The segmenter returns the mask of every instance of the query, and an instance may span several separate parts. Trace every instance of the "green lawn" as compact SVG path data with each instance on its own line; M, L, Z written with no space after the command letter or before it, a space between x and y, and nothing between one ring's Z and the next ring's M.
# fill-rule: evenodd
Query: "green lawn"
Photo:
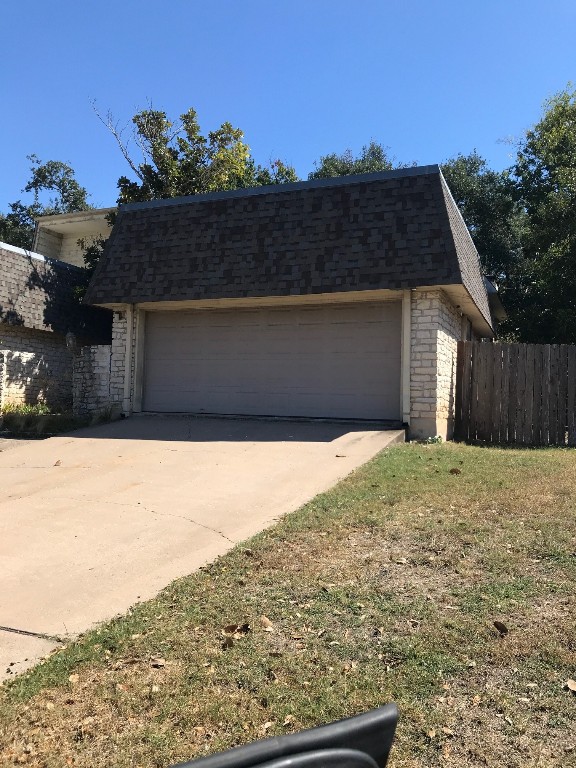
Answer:
M158 767L266 736L287 733L396 701L402 713L390 766L576 766L576 696L565 684L576 676L576 452L567 450L504 450L447 444L426 446L413 444L389 449L333 489L200 572L172 584L155 599L80 639L29 673L0 689L0 765ZM502 622L508 632L496 630L494 621Z

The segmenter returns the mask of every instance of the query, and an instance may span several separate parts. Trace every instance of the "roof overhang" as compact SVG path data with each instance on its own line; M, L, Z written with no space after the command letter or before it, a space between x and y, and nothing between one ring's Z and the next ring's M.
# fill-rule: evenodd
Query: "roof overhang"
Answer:
M236 309L262 307L278 307L335 304L347 304L363 302L398 301L402 299L403 290L372 290L281 296L245 297L201 300L140 302L134 305L137 309L148 311L180 311L220 309ZM410 290L441 290L446 293L457 310L469 318L476 333L484 338L491 338L495 335L463 285L429 285ZM108 303L96 305L116 311L124 311L129 304Z
M314 294L277 296L245 297L213 299L142 302L133 305L138 309L146 311L176 311L222 309L235 309L265 307L309 306L331 304L349 304L361 302L400 301L403 294L403 290L394 290L381 289L372 291L360 291ZM96 305L116 311L124 311L129 304L110 303Z
M50 231L63 236L75 236L79 237L94 236L98 235L109 226L107 216L117 210L114 206L109 208L93 209L67 214L60 214L49 216L38 217L36 220L36 226L41 229Z
M427 290L433 290L440 287L449 297L457 310L470 319L474 331L482 338L495 338L495 333L480 311L466 288L460 284L440 286L430 286Z

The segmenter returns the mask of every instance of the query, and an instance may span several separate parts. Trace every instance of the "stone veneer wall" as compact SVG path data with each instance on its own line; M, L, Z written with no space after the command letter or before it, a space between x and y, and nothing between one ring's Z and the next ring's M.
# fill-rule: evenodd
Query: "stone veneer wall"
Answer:
M0 406L45 403L55 409L67 409L71 405L73 354L67 347L64 336L50 332L27 328L23 326L2 324L0 328Z
M73 409L74 415L81 416L96 414L109 414L112 406L110 394L111 345L106 345L83 346L74 355L73 376Z
M453 431L456 373L457 342L461 334L461 317L442 290L417 290L412 293L411 312L410 435L417 440L440 435L443 439L451 439Z
M111 345L83 346L74 357L74 412L78 415L106 413L112 417L132 410L134 397L134 367L136 336L135 332L136 318L134 314L133 319L132 347L130 356L132 369L130 403L124 402L125 365L126 361L126 346L128 339L128 313L124 311L115 312L113 318Z
M126 312L121 313L114 312L113 320L111 352L110 385L110 390L111 402L122 408L124 393L126 350L128 325Z

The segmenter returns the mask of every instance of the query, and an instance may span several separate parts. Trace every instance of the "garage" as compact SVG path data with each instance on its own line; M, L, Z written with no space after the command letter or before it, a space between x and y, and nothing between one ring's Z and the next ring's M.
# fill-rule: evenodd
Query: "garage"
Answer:
M386 302L224 310L150 311L146 313L144 343L143 410L154 412L188 412L193 413L388 420L400 420L401 320L401 302Z

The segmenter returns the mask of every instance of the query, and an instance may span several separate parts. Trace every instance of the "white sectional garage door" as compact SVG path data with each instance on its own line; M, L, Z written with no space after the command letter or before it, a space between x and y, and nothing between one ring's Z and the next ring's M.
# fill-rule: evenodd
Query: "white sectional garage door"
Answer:
M329 305L320 307L235 310L212 310L148 312L146 316L143 394L143 409L147 411L369 419L400 419L400 373L401 305L398 301L375 304Z

